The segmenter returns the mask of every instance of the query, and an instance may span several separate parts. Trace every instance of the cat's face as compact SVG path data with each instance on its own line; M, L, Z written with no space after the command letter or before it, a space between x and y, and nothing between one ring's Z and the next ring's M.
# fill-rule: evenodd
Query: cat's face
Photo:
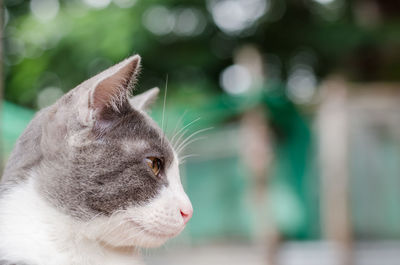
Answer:
M192 215L192 206L181 185L178 156L161 130L151 118L144 111L159 93L157 87L130 99L128 95L137 75L141 57L133 56L79 85L48 109L47 122L43 129L42 146L44 160L39 169L37 186L41 194L51 203L73 218L80 225L85 236L112 246L141 246L148 247L157 246L181 232Z

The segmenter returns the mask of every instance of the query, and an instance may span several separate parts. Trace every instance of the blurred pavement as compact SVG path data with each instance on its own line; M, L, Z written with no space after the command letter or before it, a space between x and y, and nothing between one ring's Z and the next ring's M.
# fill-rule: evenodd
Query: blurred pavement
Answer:
M207 265L211 264L226 265L265 265L265 256L262 247L246 245L232 245L225 244L221 245L211 245L199 246L192 248L182 248L164 249L152 254L147 254L146 261L148 265ZM340 251L331 244L322 242L309 242L305 243L291 242L282 245L277 257L277 265L340 265ZM384 241L386 242L357 243L355 251L355 265L400 265L400 242Z

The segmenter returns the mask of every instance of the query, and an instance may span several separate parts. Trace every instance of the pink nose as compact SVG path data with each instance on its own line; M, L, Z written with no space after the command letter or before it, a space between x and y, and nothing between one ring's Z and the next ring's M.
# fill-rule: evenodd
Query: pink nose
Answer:
M189 220L190 220L193 214L193 210L192 209L189 209L185 210L180 210L181 215L183 219L185 225Z

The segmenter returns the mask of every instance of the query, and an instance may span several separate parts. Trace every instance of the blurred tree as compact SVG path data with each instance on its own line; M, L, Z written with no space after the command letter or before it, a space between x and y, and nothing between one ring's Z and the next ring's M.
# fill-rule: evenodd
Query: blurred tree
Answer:
M144 71L140 87L162 86L168 72L172 95L176 90L185 91L193 102L203 103L205 91L219 91L218 79L221 71L231 63L236 48L246 43L254 43L267 56L274 55L280 62L281 81L286 80L297 64L309 64L320 79L336 70L355 80L399 80L400 36L399 3L395 0L374 0L358 1L332 0L328 1L316 0L254 0L247 3L248 10L257 6L263 13L253 13L260 17L256 20L236 21L223 12L224 20L219 19L221 2L234 11L240 1L156 0L147 1L139 0L72 1L68 0L5 0L6 25L4 38L5 48L6 84L5 99L30 107L38 107L37 97L44 88L58 88L65 92L86 78L132 53L140 53L144 58Z

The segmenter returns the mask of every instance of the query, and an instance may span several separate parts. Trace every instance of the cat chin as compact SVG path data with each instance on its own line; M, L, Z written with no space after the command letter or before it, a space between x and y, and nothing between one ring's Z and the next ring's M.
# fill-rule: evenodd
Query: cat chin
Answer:
M184 228L184 225L182 228L173 232L156 232L155 230L145 229L140 229L139 233L136 232L128 233L125 232L123 235L117 236L119 240L117 240L119 247L129 246L133 247L146 248L155 248L159 247L165 243L170 239L175 237L179 235Z
M176 235L169 235L161 236L163 235L155 236L157 235L147 234L143 233L141 236L134 238L129 238L129 234L125 235L125 240L121 238L119 238L116 242L113 238L107 239L103 239L105 244L113 247L122 248L130 247L137 248L156 248L162 246L167 241L171 238L179 234L178 232Z
M169 237L163 237L165 238L160 237L156 238L158 237L149 236L151 237L147 237L146 239L140 240L134 244L135 247L148 248L156 248L161 246L168 241Z
M146 248L155 248L159 247L168 241L168 240L173 238L177 236L183 231L184 227L184 225L181 229L173 233L165 234L158 234L150 232L149 232L140 240L136 243L136 246Z

